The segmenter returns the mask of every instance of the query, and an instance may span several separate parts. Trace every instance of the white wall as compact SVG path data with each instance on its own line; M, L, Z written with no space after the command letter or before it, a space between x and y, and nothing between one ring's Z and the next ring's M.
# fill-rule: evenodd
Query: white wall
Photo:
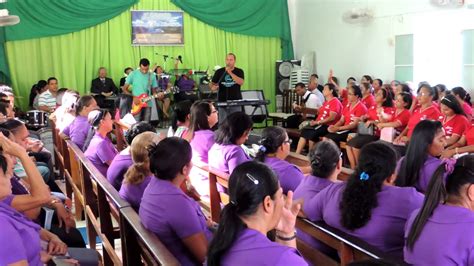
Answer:
M294 43L295 57L299 59L304 54L310 51L316 51L316 72L325 79L330 68L334 69L335 74L345 86L345 79L351 75L359 79L364 73L388 81L394 79L394 67L395 57L394 36L404 34L414 34L415 58L415 81L426 80L425 73L419 70L427 66L432 66L444 61L438 62L436 53L431 57L426 55L418 56L423 50L423 45L431 45L425 38L431 38L433 43L443 38L447 38L446 31L461 31L465 29L474 29L474 9L460 8L442 8L431 5L429 0L376 0L360 1L338 0L288 0L290 18ZM374 12L376 18L368 25L354 25L343 22L342 17L343 13L353 8L371 8ZM417 36L423 36L423 41L417 40ZM439 53L452 53L444 50ZM440 27L440 31L432 30Z

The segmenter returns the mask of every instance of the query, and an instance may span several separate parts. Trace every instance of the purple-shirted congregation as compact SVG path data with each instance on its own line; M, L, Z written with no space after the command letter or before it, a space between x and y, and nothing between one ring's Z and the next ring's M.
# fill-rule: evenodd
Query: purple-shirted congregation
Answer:
M214 143L214 132L211 130L200 130L195 132L194 131L194 136L190 143L192 150L193 156L192 158L193 162L202 162L207 164L208 162L208 153Z
M255 230L247 228L241 231L233 245L223 256L221 260L221 265L286 265L308 265L296 249L279 244L271 241L263 234Z
M106 176L108 180L117 191L119 191L122 185L122 182L124 178L124 176L128 169L133 165L133 161L130 154L124 154L118 153L114 158L107 171L107 176Z
M199 233L204 233L207 239L210 240L211 234L206 224L206 219L199 206L193 199L189 197L179 188L175 186L169 181L161 180L157 178L152 178L143 195L139 213L142 223L145 227L155 233L164 244L179 261L183 265L196 265L197 263L193 256L184 244L182 240Z
M33 222L10 206L13 197L11 196L0 201L0 252L0 265L8 265L19 261L26 260L29 265L42 266L40 255L41 249L39 232L40 226Z
M88 118L80 115L75 118L73 122L64 129L62 133L69 137L73 143L74 143L82 150L88 134L89 130L91 126L88 121Z
M243 149L238 145L231 144L227 145L223 145L215 143L209 151L209 166L210 166L223 172L231 174L236 167L244 162L249 161L250 159Z
M99 133L96 133L92 139L87 149L84 154L103 175L105 177L107 173L107 170L109 166L106 162L113 160L117 153L117 151L112 143L109 138L101 136Z
M433 174L437 168L442 162L443 161L439 159L430 155L429 154L423 166L420 170L419 175L419 179L415 187L417 190L423 193L426 191L429 183ZM397 174L398 174L402 161L406 157L403 157L398 161L396 169Z
M121 198L129 202L134 209L137 210L139 209L144 191L152 178L154 178L153 174L152 176L148 176L139 184L133 184L123 183L120 189L119 193Z
M318 177L311 175L305 177L296 189L293 195L293 199L297 200L299 199L303 199L305 203L316 196L319 192L325 188L334 183L328 179ZM301 231L297 231L297 234L300 239L314 248L324 252L328 254L332 253L334 250L313 238L313 237Z
M413 250L408 250L406 246L404 249L404 258L407 263L418 265L442 266L457 265L474 265L474 212L464 207L440 204L433 212L432 216L428 220L414 245ZM407 237L411 226L419 210L415 210L412 214L406 224L405 237Z
M411 213L422 206L424 196L411 187L382 186L382 190L377 194L378 206L371 210L371 218L366 225L353 231L348 230L341 225L340 203L346 183L335 183L328 186L320 192L315 197L304 203L303 210L307 217L313 221L323 221L329 225L361 239L378 248L382 251L394 254L401 257L404 244L404 230L405 224Z
M295 190L304 178L304 175L299 168L292 164L284 160L274 157L268 157L268 155L265 159L265 164L267 164L277 175L284 194L288 193L288 191L295 191Z

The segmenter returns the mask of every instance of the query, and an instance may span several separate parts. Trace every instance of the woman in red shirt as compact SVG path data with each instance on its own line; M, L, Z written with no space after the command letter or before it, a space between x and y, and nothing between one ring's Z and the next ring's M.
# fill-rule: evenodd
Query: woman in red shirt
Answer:
M448 95L442 99L440 103L441 105L441 111L443 115L441 123L442 122L446 137L446 147L449 147L454 144L458 142L460 138L470 127L470 125L461 106L454 95Z
M320 108L318 112L318 116L315 120L311 121L309 126L302 129L301 132L301 136L298 142L296 153L300 154L309 139L309 150L311 150L315 143L319 141L319 138L327 134L328 132L327 130L330 125L332 125L338 121L341 115L342 109L342 105L337 97L338 95L337 89L335 85L331 83L328 83L324 85L323 94L326 100Z
M375 98L372 94L372 89L370 84L368 83L361 83L361 85L360 86L363 97L361 101L367 108L368 109L372 108L371 107L376 105Z
M376 125L380 130L386 127L393 127L399 133L403 131L408 123L410 118L411 114L409 110L411 106L412 102L412 94L404 92L399 94L395 97L395 114L391 117L381 117L379 121Z
M472 117L472 109L471 98L464 88L460 87L456 87L451 90L451 91L461 105L469 121L471 121Z
M328 127L328 132L331 132L324 137L330 139L331 139L339 145L339 142L346 141L348 134L355 130L362 116L367 113L367 107L359 100L363 97L359 86L353 84L348 90L348 104L344 108L341 117L337 123Z
M465 131L464 135L462 136L458 142L453 145L452 145L442 153L441 158L450 158L454 156L454 155L458 155L464 153L474 153L474 127L471 126L469 130Z
M375 101L376 105L371 106L368 110L367 115L363 120L366 120L365 125L367 128L375 124L383 117L390 117L394 116L395 110L393 107L393 103L392 94L384 88L380 88L378 92L375 97ZM355 169L359 157L360 149L367 144L371 142L376 141L380 138L380 132L378 129L374 129L374 135L363 135L359 134L355 137L348 141L346 148L347 155L349 160L351 169Z
M414 109L413 113L408 122L407 126L398 137L394 140L394 144L404 145L407 141L408 142L415 127L421 120L439 120L440 114L439 110L435 107L434 107L432 103L434 95L435 95L433 87L427 84L422 84L420 88L418 93L417 100L420 105L420 108Z

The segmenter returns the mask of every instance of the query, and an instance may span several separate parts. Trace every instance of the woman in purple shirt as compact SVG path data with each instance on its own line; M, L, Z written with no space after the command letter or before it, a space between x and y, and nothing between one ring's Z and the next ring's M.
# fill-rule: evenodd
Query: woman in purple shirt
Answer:
M155 233L168 249L179 261L183 265L195 265L203 263L207 252L207 248L211 233L208 227L212 224L207 221L206 217L202 212L199 205L179 188L187 178L191 170L192 166L191 160L192 154L191 148L189 144L186 140L175 137L171 137L162 140L155 146L150 149L150 170L155 176L151 180L144 192L139 210L139 214L142 224L149 230Z
M262 132L262 138L260 141L261 145L255 159L266 164L275 172L279 179L284 194L287 194L289 190L294 191L304 178L304 175L298 167L284 160L289 155L291 141L283 128L274 126L276 127L267 127Z
M125 177L119 193L122 198L130 203L135 210L139 209L143 193L153 175L150 170L150 163L148 151L148 147L153 144L157 144L161 140L160 136L152 132L144 132L136 137L132 142L130 151L133 160L133 164L125 174Z
M404 227L409 215L423 204L423 195L411 187L398 187L393 185L396 177L395 170L397 155L392 147L382 142L372 142L362 148L357 168L346 183L333 183L318 193L315 197L304 203L303 211L310 220L317 221L323 221L329 225L361 239L384 252L391 253L401 257L404 243Z
M78 100L76 110L76 117L71 124L65 127L61 134L70 138L72 142L76 144L80 149L84 150L84 145L86 141L87 136L91 126L88 121L88 117L89 113L97 108L97 104L93 96L89 95L84 95Z
M317 143L313 150L311 150L308 156L311 163L312 174L304 178L294 192L295 201L300 202L304 207L304 203L315 197L321 190L334 183L338 182L337 178L342 168L341 151L333 141L329 140L324 140ZM322 251L329 255L335 255L335 251L329 247L316 240L312 237L300 231L298 233L298 237L313 247ZM302 216L305 216L303 211L301 211Z
M110 183L119 191L121 187L124 176L128 169L132 166L133 162L130 153L130 146L134 138L138 135L144 132L155 132L155 128L147 122L142 121L132 125L125 135L125 140L129 146L116 155L112 161L107 171L107 178Z
M296 235L295 228L296 216L300 208L299 204L292 205L293 194L291 190L285 198L277 177L272 170L265 165L254 160L240 165L234 170L229 179L229 197L230 203L225 206L221 213L220 224L209 247L207 262L208 266L223 265L308 265L296 249ZM270 241L266 236L268 232L276 229L276 242Z
M211 102L207 101L198 101L193 104L191 108L190 127L188 133L191 139L190 143L193 153L193 162L201 162L207 164L208 162L208 154L209 150L214 143L214 133L211 129L217 124L218 120L217 110Z
M410 142L407 149L406 155L399 160L398 165L397 178L396 185L403 187L411 186L423 193L426 191L429 182L436 168L441 164L441 160L437 158L443 152L446 141L445 140L445 134L441 122L428 120L423 120L418 123L414 129Z
M208 165L208 153L214 142L214 133L212 129L218 122L218 116L217 111L211 102L207 101L198 101L193 104L191 108L190 127L189 131L187 133L186 139L191 139L190 143L193 155L192 160L195 165ZM194 167L189 176L192 184L200 195L209 195L209 188L208 175L203 173L196 167Z
M215 142L209 151L209 166L229 174L240 164L251 159L248 156L240 146L245 143L248 138L249 133L252 128L253 123L249 116L242 112L235 112L228 116L219 127L215 135Z
M457 161L451 160L443 163L439 166L431 180L425 195L425 201L421 209L413 212L407 223L405 233L406 243L404 250L405 262L416 265L438 265L442 266L453 265L474 265L474 165L474 155L461 156ZM444 176L448 173L445 185Z
M94 165L105 178L107 170L113 159L116 155L118 153L114 146L110 140L107 135L113 128L113 122L110 113L106 110L93 110L89 115L88 120L95 130L95 134L92 139L87 149L84 154Z

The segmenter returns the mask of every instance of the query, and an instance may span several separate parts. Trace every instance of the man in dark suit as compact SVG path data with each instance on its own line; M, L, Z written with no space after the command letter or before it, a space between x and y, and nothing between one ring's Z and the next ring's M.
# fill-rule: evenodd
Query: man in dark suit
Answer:
M112 79L106 77L107 75L107 71L105 67L100 67L98 73L99 73L99 77L93 80L91 84L91 93L94 97L97 103L100 108L104 108L113 109L114 101L112 100L106 100L106 98L117 94L118 90Z

